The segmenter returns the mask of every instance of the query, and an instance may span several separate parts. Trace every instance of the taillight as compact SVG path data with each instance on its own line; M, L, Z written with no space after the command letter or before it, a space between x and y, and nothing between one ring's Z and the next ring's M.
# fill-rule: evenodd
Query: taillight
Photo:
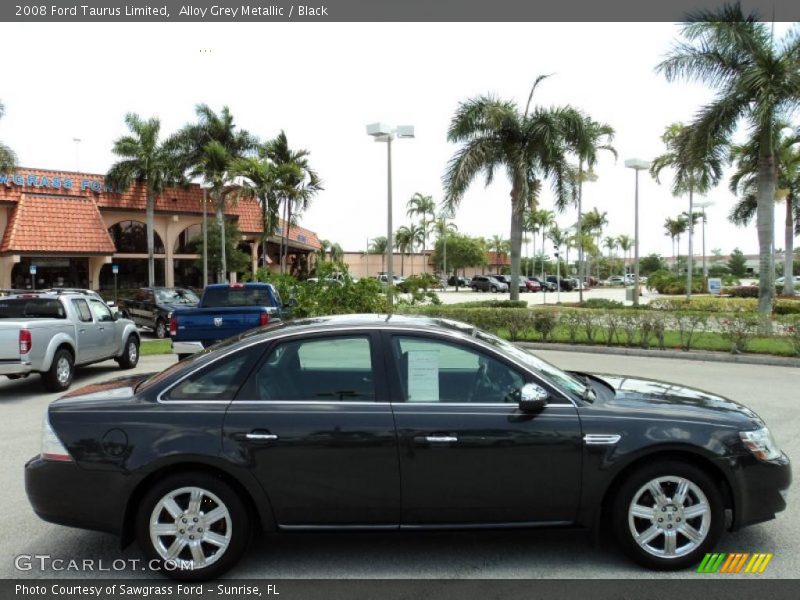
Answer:
M42 440L41 457L46 460L57 461L73 461L71 456L53 429L49 421L49 416L48 411L45 411L45 416L43 421L42 434Z
M260 326L266 326L269 322L269 314L263 311L260 315L260 323L259 321Z
M21 329L19 332L19 354L26 354L30 352L32 347L32 338L31 331L27 329Z
M178 321L176 316L172 316L170 319L169 324L169 332L170 336L175 336L177 335L178 325Z
M230 285L229 283L229 288L237 289L244 288L244 284L240 283L231 283Z

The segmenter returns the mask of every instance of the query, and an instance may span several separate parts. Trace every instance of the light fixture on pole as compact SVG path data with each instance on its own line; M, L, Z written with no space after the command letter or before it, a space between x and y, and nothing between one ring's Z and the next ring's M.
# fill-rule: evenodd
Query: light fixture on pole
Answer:
M708 272L706 254L706 236L705 232L706 216L705 209L715 204L713 201L704 201L693 204L695 207L702 209L702 221L701 225L702 229L702 270L704 279L708 277Z
M630 168L635 170L635 212L634 217L635 221L634 232L634 286L633 301L634 305L639 305L639 209L639 171L650 169L650 163L646 160L635 158L625 160L625 167Z
M414 127L409 125L400 126L393 128L383 123L375 123L367 125L367 134L373 137L376 142L385 142L387 146L387 204L388 208L387 217L387 247L386 251L387 259L387 286L388 312L391 313L393 308L393 287L394 283L393 262L393 236L392 213L392 165L391 152L392 142L395 138L406 139L415 137Z

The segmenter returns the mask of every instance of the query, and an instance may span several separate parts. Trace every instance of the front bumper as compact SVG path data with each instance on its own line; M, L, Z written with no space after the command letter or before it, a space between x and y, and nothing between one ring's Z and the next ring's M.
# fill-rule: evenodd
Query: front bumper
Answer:
M192 354L200 352L204 349L202 342L196 341L172 341L172 351L176 354Z
M37 456L27 462L25 466L25 488L28 499L35 513L43 520L62 525L119 534L123 523L127 494L126 487L119 474L102 471L86 470L72 462L50 461Z
M31 373L33 369L31 364L18 361L11 361L7 362L0 362L0 375L25 375Z
M791 485L792 477L790 459L784 454L775 461L768 462L760 461L750 454L736 457L733 467L734 519L730 530L737 530L743 527L773 519L780 512L786 508L786 492Z

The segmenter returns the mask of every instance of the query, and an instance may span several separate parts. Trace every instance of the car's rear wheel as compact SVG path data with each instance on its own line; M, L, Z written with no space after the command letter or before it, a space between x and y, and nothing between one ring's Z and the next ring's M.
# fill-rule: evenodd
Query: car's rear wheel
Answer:
M65 348L61 348L56 351L49 370L41 374L45 389L51 392L57 392L65 390L70 386L74 373L74 359L72 353Z
M156 561L165 574L175 579L198 581L217 577L232 567L244 553L249 538L250 520L246 507L236 491L220 479L204 473L185 473L168 477L156 483L145 495L140 505L136 526L138 543L149 558Z
M476 286L472 286L472 291L474 292L478 292L478 287Z
M168 336L168 331L166 323L163 319L158 319L155 324L154 332L156 337L159 339L164 339Z
M122 354L117 360L118 363L122 369L130 369L135 368L138 363L139 357L139 343L138 338L134 335L129 335L125 342Z
M724 510L721 493L717 484L702 470L692 465L674 461L666 461L647 466L633 473L620 487L613 506L613 524L616 537L625 552L636 562L649 568L664 570L674 570L688 567L697 563L714 547L724 528Z
M490 291L493 293L497 293L498 289L496 286L491 286Z

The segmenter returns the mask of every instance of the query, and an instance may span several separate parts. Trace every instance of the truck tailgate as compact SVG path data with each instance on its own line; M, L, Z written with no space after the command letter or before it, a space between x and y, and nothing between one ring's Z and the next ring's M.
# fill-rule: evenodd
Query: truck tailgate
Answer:
M0 321L0 360L20 360L19 347L19 336L20 324L13 322L4 322Z
M261 315L268 310L262 307L221 307L204 309L200 308L194 309L175 311L172 316L177 319L177 335L173 336L174 341L199 341L206 345L216 342L241 333L246 330L257 327L261 324Z

